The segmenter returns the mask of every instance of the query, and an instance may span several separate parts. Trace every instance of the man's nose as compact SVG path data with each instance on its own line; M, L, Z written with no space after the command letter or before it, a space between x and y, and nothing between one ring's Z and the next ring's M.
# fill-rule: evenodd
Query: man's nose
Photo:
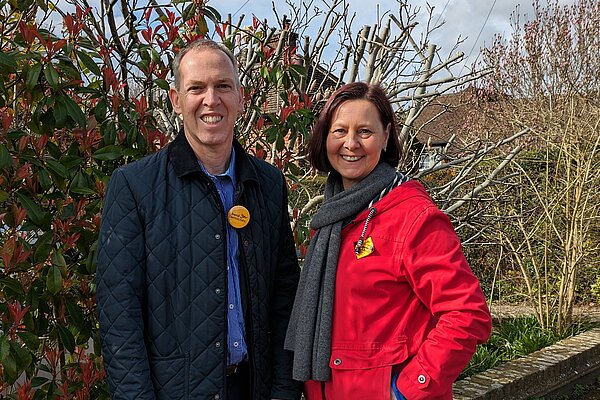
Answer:
M220 98L215 88L207 88L204 98L204 103L207 105L214 105L219 103L220 102Z

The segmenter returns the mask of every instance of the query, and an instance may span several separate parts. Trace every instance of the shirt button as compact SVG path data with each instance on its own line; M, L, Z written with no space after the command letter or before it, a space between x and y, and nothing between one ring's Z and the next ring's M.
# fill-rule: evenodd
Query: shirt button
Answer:
M215 394L217 395L213 395L215 396L213 397L215 400L219 400L220 399L220 395L219 394Z
M221 239L221 235L217 233L217 234L214 235L214 236L216 240L220 240Z
M339 366L342 362L342 360L338 358L336 359L335 359L333 363L335 364L333 365Z
M420 384L424 384L426 382L426 378L423 374L419 375L417 379Z
M221 342L219 341L218 340L215 344L216 349L217 348L220 348L221 346Z
M233 344L233 346L237 348L239 345L239 344L236 340Z
M215 293L218 295L222 294L221 293L221 289L220 288L216 288L218 289L215 289Z
M229 304L229 309L232 310L234 309L234 304Z

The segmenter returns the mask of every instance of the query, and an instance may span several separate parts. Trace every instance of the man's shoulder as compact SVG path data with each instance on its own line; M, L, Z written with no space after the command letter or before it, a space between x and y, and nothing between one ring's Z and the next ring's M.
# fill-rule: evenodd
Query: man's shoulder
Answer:
M156 172L154 168L166 161L167 157L166 147L152 154L147 155L142 158L119 167L119 170L127 175L132 174L138 174L150 171Z
M249 159L254 165L256 167L259 174L267 174L278 178L282 176L282 172L276 167L272 164L264 160L252 155L247 154Z

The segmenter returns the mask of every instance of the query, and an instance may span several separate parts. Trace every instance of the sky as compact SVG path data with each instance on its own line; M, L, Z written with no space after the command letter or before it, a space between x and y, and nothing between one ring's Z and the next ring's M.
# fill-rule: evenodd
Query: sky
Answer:
M500 34L509 39L512 32L510 21L511 14L519 7L520 15L525 15L526 19L530 19L533 14L532 0L403 0L415 7L420 7L422 16L418 20L423 27L427 20L427 5L434 7L433 14L433 22L443 22L442 27L435 31L431 38L433 43L439 47L442 55L448 55L460 37L465 40L457 50L464 52L467 57L464 63L468 67L477 59L481 48L491 45L495 34ZM220 12L223 18L230 12L233 16L232 20L236 21L242 13L246 16L244 21L250 23L252 14L262 19L266 18L271 26L275 25L275 21L270 0L209 0L208 5L213 7ZM366 24L370 25L377 21L377 4L380 15L389 10L398 10L398 0L348 0L351 11L356 12L357 18L355 31L359 27ZM289 7L284 0L275 0L275 5L280 17L289 12ZM298 6L307 0L290 0L294 6ZM559 4L572 4L575 0L559 0ZM323 4L323 0L313 0L314 4ZM540 0L541 5L546 5L545 0Z

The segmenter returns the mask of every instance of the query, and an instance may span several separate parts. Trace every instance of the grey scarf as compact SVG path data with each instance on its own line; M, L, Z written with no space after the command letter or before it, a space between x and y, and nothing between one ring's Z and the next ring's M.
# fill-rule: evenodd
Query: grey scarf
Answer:
M330 379L331 373L329 362L331 351L331 331L334 289L342 226L344 220L352 217L367 207L371 201L398 181L395 169L387 164L381 163L365 178L345 192L342 187L341 177L335 172L329 175L326 186L324 202L311 221L311 228L316 231L311 240L301 275L285 342L285 348L294 352L293 378L301 381L312 380L325 381Z

